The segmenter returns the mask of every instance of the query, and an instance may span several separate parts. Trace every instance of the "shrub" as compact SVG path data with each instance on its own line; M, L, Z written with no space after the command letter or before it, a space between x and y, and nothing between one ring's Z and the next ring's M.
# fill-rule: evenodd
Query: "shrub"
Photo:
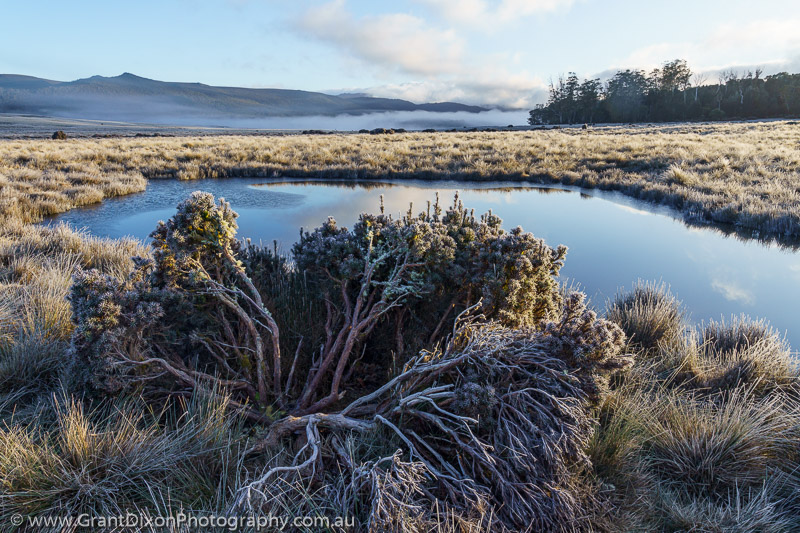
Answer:
M710 120L724 120L726 116L726 112L720 109L712 109L708 114Z
M77 327L74 342L77 373L88 370L82 381L113 395L134 384L162 390L197 389L201 378L232 391L232 404L251 403L253 418L275 406L301 413L318 411L338 401L343 383L354 371L353 353L370 345L378 354L389 345L402 365L402 352L416 351L444 338L456 314L482 297L484 313L512 326L533 325L560 315L561 298L556 278L567 249L553 249L519 228L507 233L500 228L501 220L491 213L478 220L458 201L443 215L438 202L417 217L409 213L398 221L387 215L362 215L352 230L338 227L332 219L316 230L304 233L293 249L296 269L291 269L274 253L235 241L236 215L223 200L217 204L210 194L197 192L179 206L176 215L153 232L152 259L138 259L135 271L124 281L92 272L78 274L71 297ZM264 303L281 302L280 294L296 293L305 286L309 305L324 313L324 321L305 324L290 365L281 356L281 325ZM386 356L363 362L388 370ZM301 338L323 341L302 353ZM309 379L293 381L295 371L306 372ZM166 380L153 378L152 374L166 372Z
M235 241L236 216L225 202L199 191L178 206L176 215L153 231L152 258L136 258L134 271L124 279L93 271L77 273L70 297L75 319L71 376L102 396L140 390L145 399L167 403L167 396L225 397L225 405L270 428L252 452L271 451L273 466L238 492L235 507L270 512L308 495L295 490L325 475L353 505L364 507L363 494L372 499L368 522L382 528L404 515L427 525L440 510L459 520L501 530L524 527L564 530L599 509L599 500L586 473L592 468L584 451L593 430L593 412L601 402L611 374L631 364L622 330L587 308L582 293L561 293L556 278L567 249L553 249L519 228L506 233L492 212L478 220L457 201L443 215L437 202L425 213L399 218L364 213L351 231L331 221L304 235L293 249L294 266L271 252ZM322 341L310 349L314 359L298 366L302 344L298 344L291 365L281 359L281 325L296 324L313 315L303 309L287 319L273 318L273 309L286 307L289 296L304 292L309 307L324 308L325 321L304 325ZM372 459L358 467L336 446L352 432L378 435ZM390 339L402 345L410 334L409 345L429 348L390 366L382 346ZM370 364L357 356L369 347L383 358L384 379L373 383L363 381ZM297 431L306 435L300 447L285 447ZM348 405L343 403L345 391L357 391Z
M114 395L134 386L170 393L200 390L209 393L206 382L234 391L230 404L239 406L248 401L263 409L275 398L268 397L265 327L275 324L235 255L240 245L235 239L235 215L224 201L217 206L210 194L195 193L190 199L179 205L176 216L153 231L153 259L137 257L135 270L124 281L95 271L82 272L77 275L70 295L76 327L73 343L73 377L77 386L88 385L90 390ZM276 334L272 339L273 361L280 361ZM263 418L262 414L248 410L252 417ZM273 365L277 381L281 367ZM166 379L158 379L159 374L169 375Z
M592 467L584 453L593 430L593 411L597 403L596 393L611 372L630 364L630 358L621 353L625 338L617 326L599 319L586 310L581 294L566 297L562 318L538 328L509 329L496 322L483 322L475 318L462 321L445 349L419 354L405 369L376 391L356 400L337 413L288 417L274 423L261 446L274 447L293 432L305 430L306 443L294 459L275 464L239 494L238 506L267 514L284 501L296 501L299 496L295 491L276 496L274 487L303 486L321 471L310 466L322 456L323 472L348 472L344 480L351 480L345 492L368 493L373 505L366 522L396 532L389 518L400 519L409 511L418 521L435 517L438 509L451 509L466 521L474 520L493 531L539 530L568 531L590 528L590 516L600 516L600 499L586 472ZM327 453L331 442L339 442L352 430L383 442L382 449L400 449L399 455L368 460L347 456L339 447ZM383 438L373 432L384 429ZM333 436L322 438L322 430Z

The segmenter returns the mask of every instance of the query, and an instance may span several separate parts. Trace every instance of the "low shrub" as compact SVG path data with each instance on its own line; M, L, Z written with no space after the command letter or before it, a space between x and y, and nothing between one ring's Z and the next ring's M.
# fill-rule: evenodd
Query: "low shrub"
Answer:
M506 233L492 212L478 220L457 201L444 215L437 202L417 217L409 213L398 221L387 215L362 215L352 230L338 227L333 219L312 232L304 233L293 249L294 269L272 251L245 245L235 239L236 215L224 201L217 204L209 193L194 193L168 222L161 224L152 235L152 259L140 258L134 271L125 280L91 271L78 274L70 297L76 322L74 365L81 382L107 394L118 394L131 385L161 391L196 390L202 378L231 391L232 403L255 405L254 419L277 408L302 413L317 411L339 401L344 383L356 370L355 354L367 350L381 355L360 362L382 369L366 387L378 387L389 371L385 353L393 350L397 366L403 364L403 354L414 353L444 338L458 313L481 299L484 314L511 326L535 325L560 314L561 298L556 279L567 249L554 249L519 228ZM264 303L285 303L287 294L298 295L299 288L306 292L302 309L313 309L281 318ZM289 347L295 359L285 360L287 343L280 329L289 324L303 329L291 331L296 343ZM303 347L302 339L321 343ZM309 322L309 312L323 319ZM152 377L162 372L165 379Z

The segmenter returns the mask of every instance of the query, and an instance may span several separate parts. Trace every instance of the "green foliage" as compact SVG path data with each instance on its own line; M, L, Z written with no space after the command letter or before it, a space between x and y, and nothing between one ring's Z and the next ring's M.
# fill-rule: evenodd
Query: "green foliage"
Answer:
M548 102L530 111L529 124L549 124L593 122L633 122L670 121L706 119L715 120L746 118L791 117L800 113L800 74L779 73L762 78L760 69L739 74L731 70L721 73L716 84L703 85L707 78L703 75L694 75L685 60L675 59L648 73L638 69L617 71L602 88L598 80L587 79L581 83L574 73L551 84Z
M720 109L711 109L708 114L708 118L711 120L724 120L726 117L726 112Z

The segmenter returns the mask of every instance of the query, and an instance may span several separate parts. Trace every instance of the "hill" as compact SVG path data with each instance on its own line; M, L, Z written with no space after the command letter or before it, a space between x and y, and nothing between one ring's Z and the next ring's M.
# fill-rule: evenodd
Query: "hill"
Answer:
M126 73L115 77L94 76L69 82L63 82L12 74L0 74L0 112L44 115L61 117L119 121L188 124L217 119L247 119L273 117L359 115L386 111L481 112L486 108L450 102L417 104L399 99L376 98L363 95L335 95L299 90L220 87L198 83L164 82Z

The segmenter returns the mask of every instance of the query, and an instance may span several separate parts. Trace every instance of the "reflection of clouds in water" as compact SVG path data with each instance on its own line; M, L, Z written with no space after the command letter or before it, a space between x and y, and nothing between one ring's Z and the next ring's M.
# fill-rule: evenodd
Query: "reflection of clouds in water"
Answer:
M422 189L414 187L398 186L373 187L368 190L357 188L338 187L334 188L323 185L310 184L305 186L307 194L305 203L292 211L291 215L286 221L307 229L317 227L326 220L328 216L333 216L341 226L351 227L361 213L378 213L380 204L380 195L384 196L385 212L396 218L405 215L412 205L412 213L416 215L427 210L430 201L432 212L438 191L440 208L445 211L452 206L456 192L467 208L476 207L475 213L478 217L497 206L522 205L526 199L515 191L485 189L481 190L471 190L464 186L449 188L430 188Z
M712 289L722 295L726 300L739 302L744 304L751 305L755 303L755 297L752 292L739 286L736 282L726 282L719 279L713 279L711 285Z
M308 195L314 199L313 205L302 206L301 210L295 211L292 221L307 229L319 226L329 216L333 216L340 225L350 227L361 213L378 213L380 205L380 195L384 195L385 212L395 217L404 215L412 204L415 215L427 209L427 202L435 203L436 190L428 189L421 190L403 187L375 188L368 191L319 187L319 190ZM443 210L451 205L455 190L441 190L440 195L440 204Z
M653 213L638 209L632 207L627 205L614 203L614 205L618 208L630 213L638 215L642 215L653 216Z
M502 205L511 204L516 202L512 197L511 193L506 193L494 191L486 192L481 195L481 201L489 203L498 205Z
M800 263L794 263L796 264L791 264L788 268L790 272L790 275L795 281L800 282Z

